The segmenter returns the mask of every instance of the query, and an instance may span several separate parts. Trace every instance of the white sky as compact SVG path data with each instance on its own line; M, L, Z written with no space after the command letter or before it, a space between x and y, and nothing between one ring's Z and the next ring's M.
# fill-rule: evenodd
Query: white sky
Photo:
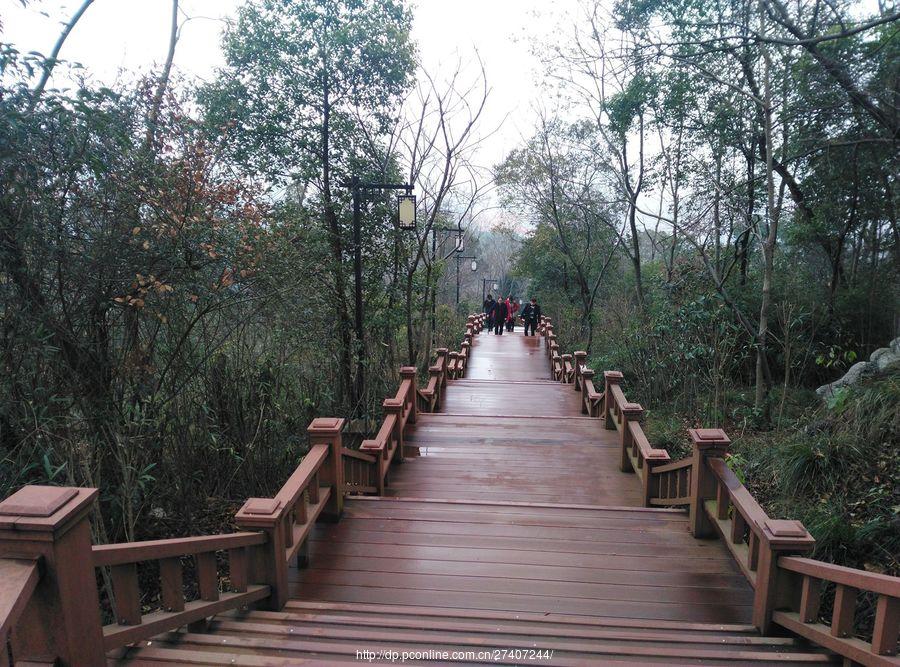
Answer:
M491 92L483 126L489 130L503 125L481 148L477 161L484 166L493 166L530 131L533 107L539 96L536 86L538 62L531 54L532 45L558 24L566 10L574 9L578 0L442 0L419 0L414 3L414 38L418 43L423 64L434 73L443 65L454 66L458 58L471 62L476 48L486 68ZM122 72L145 71L164 59L168 39L170 0L95 0L66 42L60 58L81 63L93 79L109 84ZM233 15L243 0L181 0L184 16L196 17L184 24L174 65L185 76L207 78L222 61L220 37L226 18ZM0 0L3 28L2 39L15 45L21 52L36 51L49 54L63 24L81 4L80 0L33 0L23 9L17 0ZM65 86L65 80L57 80L50 85Z

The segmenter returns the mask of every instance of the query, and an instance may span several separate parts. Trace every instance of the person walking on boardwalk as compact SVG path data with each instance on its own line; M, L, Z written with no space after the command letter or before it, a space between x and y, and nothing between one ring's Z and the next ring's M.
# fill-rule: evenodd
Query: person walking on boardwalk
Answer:
M486 316L487 320L487 326L489 333L493 328L493 314L495 302L491 294L488 294L486 299L483 304L483 311Z
M540 306L537 303L536 299L532 297L529 303L525 305L522 311L522 315L524 322L524 333L526 336L531 335L535 335L536 327L540 320L541 312ZM529 335L529 327L531 332Z
M494 303L494 331L495 335L502 335L504 329L506 325L506 321L508 314L507 302L499 299Z
M515 322L519 308L518 302L510 295L507 299L507 303L508 313L506 322L507 332L513 332L514 330Z

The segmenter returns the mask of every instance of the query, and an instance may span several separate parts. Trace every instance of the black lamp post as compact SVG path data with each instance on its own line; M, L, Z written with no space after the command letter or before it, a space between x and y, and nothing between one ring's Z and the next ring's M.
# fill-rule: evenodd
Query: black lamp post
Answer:
M369 183L360 181L359 177L355 176L340 185L352 190L353 206L353 228L355 299L355 330L357 341L357 371L354 391L356 400L361 397L365 386L364 339L364 310L362 286L361 221L361 213L362 191L401 190L406 194L398 194L397 202L398 226L404 230L414 230L416 226L416 197L411 193L413 186L409 184L389 183Z

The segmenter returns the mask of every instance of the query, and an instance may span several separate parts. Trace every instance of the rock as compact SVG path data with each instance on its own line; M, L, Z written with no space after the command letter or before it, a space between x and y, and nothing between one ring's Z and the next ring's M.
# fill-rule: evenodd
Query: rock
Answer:
M859 362L850 367L844 376L833 382L819 387L815 391L821 398L827 399L834 395L836 390L856 383L861 379L874 376L900 365L900 336L891 342L889 347L876 349L870 356L870 360Z

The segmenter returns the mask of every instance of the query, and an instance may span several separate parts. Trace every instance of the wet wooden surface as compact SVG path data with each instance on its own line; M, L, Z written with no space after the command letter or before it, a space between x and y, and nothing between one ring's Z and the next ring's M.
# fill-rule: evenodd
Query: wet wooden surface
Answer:
M286 665L359 663L394 664L377 653L361 658L357 651L408 651L489 650L489 656L458 658L453 664L654 665L658 664L773 665L829 662L833 659L790 638L760 637L749 623L753 593L720 540L694 540L687 531L687 515L680 510L639 508L639 479L619 472L615 432L604 430L600 420L581 417L578 395L571 387L549 382L546 357L539 339L515 334L496 338L484 332L477 336L467 379L450 382L442 414L420 414L418 424L407 432L407 461L391 469L387 497L348 498L339 524L318 524L310 535L308 568L289 570L290 601L282 611L245 611L218 615L205 632L172 632L130 650L126 662L137 665L194 664ZM527 648L553 651L552 659L524 661L503 650ZM407 664L444 664L440 660L411 658Z
M604 430L602 421L581 416L579 395L571 386L551 382L542 340L515 333L498 337L484 333L477 337L467 378L450 382L441 414L422 414L406 433L406 462L391 469L386 499L349 499L341 523L316 528L310 550L310 570L293 570L293 596L326 601L454 607L471 609L561 613L605 617L733 623L750 620L751 591L720 541L695 541L688 533L686 516L682 511L640 509L640 484L634 475L618 471L619 453L616 432Z

